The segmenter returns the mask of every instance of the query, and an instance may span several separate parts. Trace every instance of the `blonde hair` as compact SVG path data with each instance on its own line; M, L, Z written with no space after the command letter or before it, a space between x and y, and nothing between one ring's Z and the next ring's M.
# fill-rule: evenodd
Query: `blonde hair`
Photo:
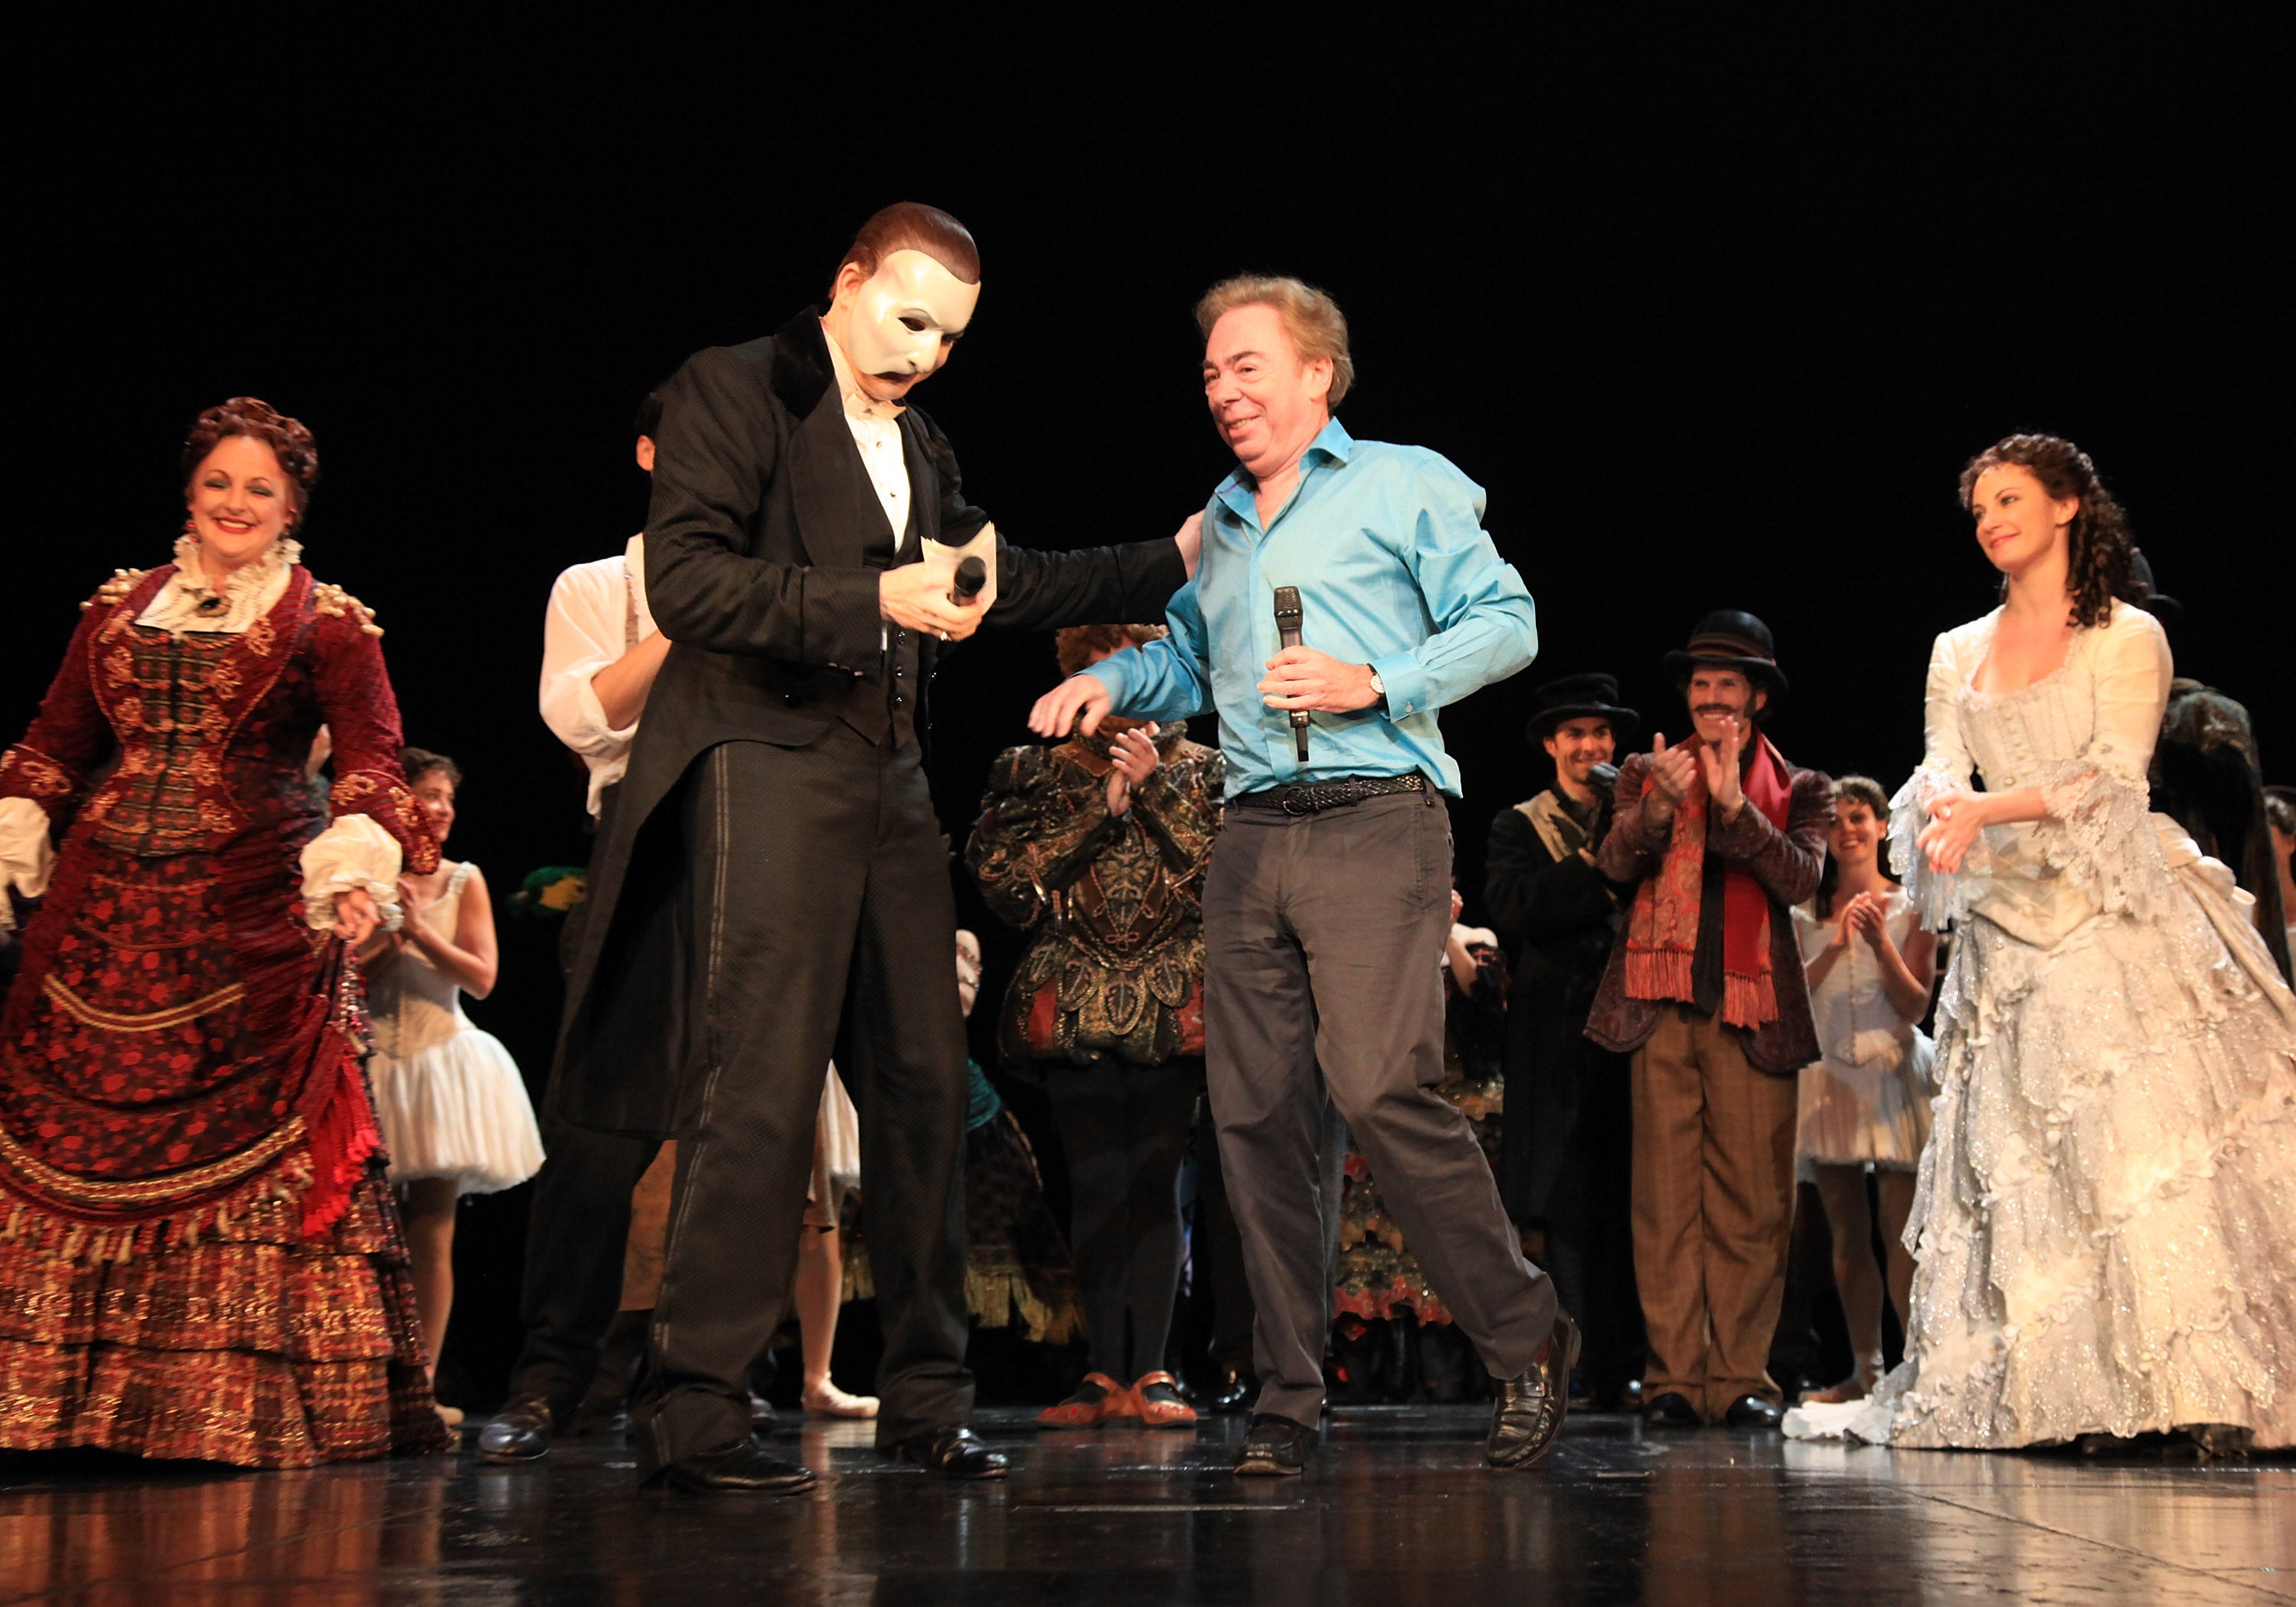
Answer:
M1347 322L1330 294L1293 276L1248 275L1231 277L1214 285L1200 300L1194 312L1201 333L1208 339L1220 316L1242 306L1264 305L1275 308L1304 364L1328 357L1333 367L1325 405L1336 410L1351 386L1355 371L1349 350Z

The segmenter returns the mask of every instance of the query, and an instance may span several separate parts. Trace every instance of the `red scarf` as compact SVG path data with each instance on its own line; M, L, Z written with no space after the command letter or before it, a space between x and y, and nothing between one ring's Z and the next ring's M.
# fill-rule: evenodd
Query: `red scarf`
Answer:
M1637 888L1628 924L1625 980L1628 997L1693 1001L1693 974L1699 928L1710 799L1702 770L1695 771L1690 791L1675 809L1670 837L1660 869ZM1729 862L1724 876L1723 953L1725 979L1722 1019L1728 1024L1751 1029L1778 1017L1772 964L1769 899L1764 888L1741 864ZM1784 764L1765 738L1756 734L1757 747L1742 784L1746 801L1783 830L1791 806L1791 784ZM1688 745L1693 750L1702 745L1694 736ZM1652 784L1645 775L1644 797Z

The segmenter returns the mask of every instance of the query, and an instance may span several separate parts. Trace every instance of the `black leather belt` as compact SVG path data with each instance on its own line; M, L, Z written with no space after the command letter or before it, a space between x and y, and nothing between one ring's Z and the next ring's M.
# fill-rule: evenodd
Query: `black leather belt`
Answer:
M1374 797L1424 791L1428 785L1423 773L1415 772L1400 776L1346 778L1333 781L1300 783L1244 793L1227 801L1246 808L1278 809L1289 815L1300 816L1350 806Z

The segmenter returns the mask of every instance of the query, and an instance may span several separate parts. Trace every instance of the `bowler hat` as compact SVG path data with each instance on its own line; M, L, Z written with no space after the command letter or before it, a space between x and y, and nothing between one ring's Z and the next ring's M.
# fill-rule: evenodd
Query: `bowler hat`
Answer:
M1744 675L1752 685L1766 689L1773 704L1784 697L1788 685L1775 660L1775 643L1768 627L1758 618L1743 611L1720 610L1708 613L1697 623L1685 649L1668 653L1663 660L1666 669L1680 683L1686 683L1694 667L1708 666L1734 669Z
M1597 672L1569 676L1547 682L1535 690L1535 709L1525 727L1527 741L1537 747L1563 721L1580 718L1607 719L1620 740L1629 738L1640 724L1636 710L1618 705L1619 687L1615 676Z

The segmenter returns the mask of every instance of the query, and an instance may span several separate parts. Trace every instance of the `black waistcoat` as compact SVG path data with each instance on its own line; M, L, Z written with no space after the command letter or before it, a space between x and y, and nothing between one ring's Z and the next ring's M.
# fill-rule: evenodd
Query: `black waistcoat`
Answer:
M872 690L865 680L856 685L843 707L842 719L872 743L898 748L913 739L919 695L920 656L916 634L890 622L885 628L885 644L877 686ZM863 562L870 570L880 570L920 562L922 549L916 531L915 496L909 496L905 536L897 553L889 521L869 520L869 534L864 546ZM881 502L857 446L851 456L852 496L864 508L879 509Z

